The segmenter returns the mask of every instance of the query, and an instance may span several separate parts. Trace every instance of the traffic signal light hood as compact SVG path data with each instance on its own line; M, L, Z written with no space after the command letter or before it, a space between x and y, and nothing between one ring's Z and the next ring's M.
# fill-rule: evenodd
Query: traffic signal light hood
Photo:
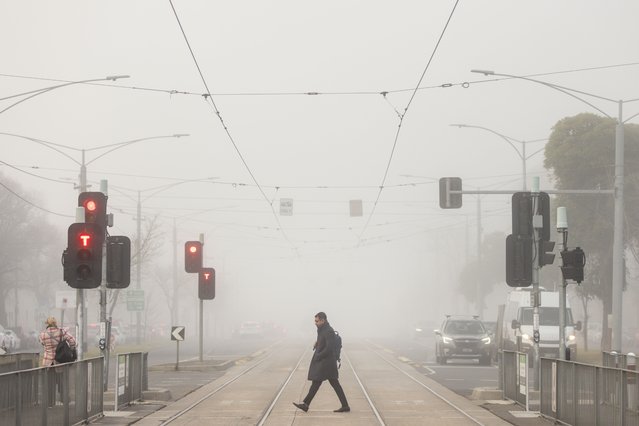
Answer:
M185 244L185 271L188 273L199 273L202 268L203 256L202 243L199 241L187 241Z

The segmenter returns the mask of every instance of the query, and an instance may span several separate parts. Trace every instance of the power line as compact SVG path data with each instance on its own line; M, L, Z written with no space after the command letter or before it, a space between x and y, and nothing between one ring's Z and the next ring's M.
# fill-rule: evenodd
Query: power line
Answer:
M385 95L412 91L415 89L407 88L384 90L365 90L359 91L355 90L337 91L284 91L262 92L258 91L250 92L218 92L210 94L173 89L133 86L105 83L82 83L86 85L101 86L120 89L155 92L163 93L171 95L184 95L201 97L210 95L218 97L222 96L239 97L262 96L358 96ZM555 71L525 75L524 77L542 77L563 74L594 71L599 70L635 66L639 65L639 61L638 62L626 63ZM69 83L74 81L70 80L13 74L0 73L0 77L45 81L57 83ZM444 88L459 86L465 88L469 86L470 82L458 82L456 83L443 83L429 86L419 87L418 90L424 90ZM493 79L489 80L481 80L473 82L473 84L496 81Z
M175 17L199 74L206 91L204 98L207 103L210 99L210 105L213 109L223 128L226 134L228 139L232 144L244 166L266 201L285 239L293 248L297 253L297 249L295 246L290 240L282 227L279 219L273 207L273 204L266 195L247 163L224 121L222 116L212 96L209 88L189 41L172 1L173 0L169 0L172 9Z
M400 136L404 119L424 77L429 68L432 61L435 55L457 7L459 0L456 1L442 30L436 44L412 94L402 114L400 115L398 127L395 135L393 144L386 167L379 189L376 200L372 208L365 225L358 237L359 244L361 244L363 234L364 234L375 212L377 204L381 196L388 174Z
M64 217L74 217L71 215L67 215L51 211L40 206L26 199L6 185L0 181L0 186L4 187L6 190L24 202L31 206L48 213L59 216Z

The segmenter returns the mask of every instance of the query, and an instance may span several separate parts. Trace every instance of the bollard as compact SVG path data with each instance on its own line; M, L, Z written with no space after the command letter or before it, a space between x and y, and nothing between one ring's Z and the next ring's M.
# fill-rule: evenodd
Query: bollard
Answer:
M633 411L636 411L639 405L638 400L639 393L637 391L637 384L636 361L636 355L631 352L626 355L626 369L634 372L632 373L628 373L627 388L627 394L628 408Z

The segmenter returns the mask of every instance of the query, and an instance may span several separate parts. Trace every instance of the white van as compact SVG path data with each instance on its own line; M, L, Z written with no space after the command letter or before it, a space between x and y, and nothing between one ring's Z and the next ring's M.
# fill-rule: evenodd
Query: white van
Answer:
M533 315L532 288L519 288L509 292L504 310L502 333L502 349L509 350L516 350L533 354ZM539 332L540 336L539 349L539 357L559 358L559 293L540 290L541 295L539 313ZM566 324L565 331L566 347L569 351L569 359L575 360L577 347L575 332L581 330L581 322L574 323L569 303L566 300Z

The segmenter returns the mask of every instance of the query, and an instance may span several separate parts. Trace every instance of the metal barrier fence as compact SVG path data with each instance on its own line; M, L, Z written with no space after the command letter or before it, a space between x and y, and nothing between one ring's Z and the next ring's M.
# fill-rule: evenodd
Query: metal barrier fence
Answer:
M626 354L614 352L605 352L605 350L602 354L602 363L604 367L609 367L627 369L634 369L636 366L637 356L632 353Z
M530 393L528 363L528 354L521 352L502 350L502 364L503 374L501 378L504 397L512 400L529 410Z
M639 405L638 372L616 368L599 366L561 360L541 358L541 404L540 411L542 415L570 425L592 425L623 426L632 425L639 426Z
M17 353L13 354L8 354L0 355L0 374L22 370L36 368L39 364L39 353Z
M137 352L133 353L118 354L117 357L115 385L115 398L114 409L115 411L137 400L142 400L142 390L148 390L148 364L147 366L148 353Z
M103 379L104 359L100 357L55 366L29 369L0 374L0 425L14 425L65 426L87 422L103 412Z

